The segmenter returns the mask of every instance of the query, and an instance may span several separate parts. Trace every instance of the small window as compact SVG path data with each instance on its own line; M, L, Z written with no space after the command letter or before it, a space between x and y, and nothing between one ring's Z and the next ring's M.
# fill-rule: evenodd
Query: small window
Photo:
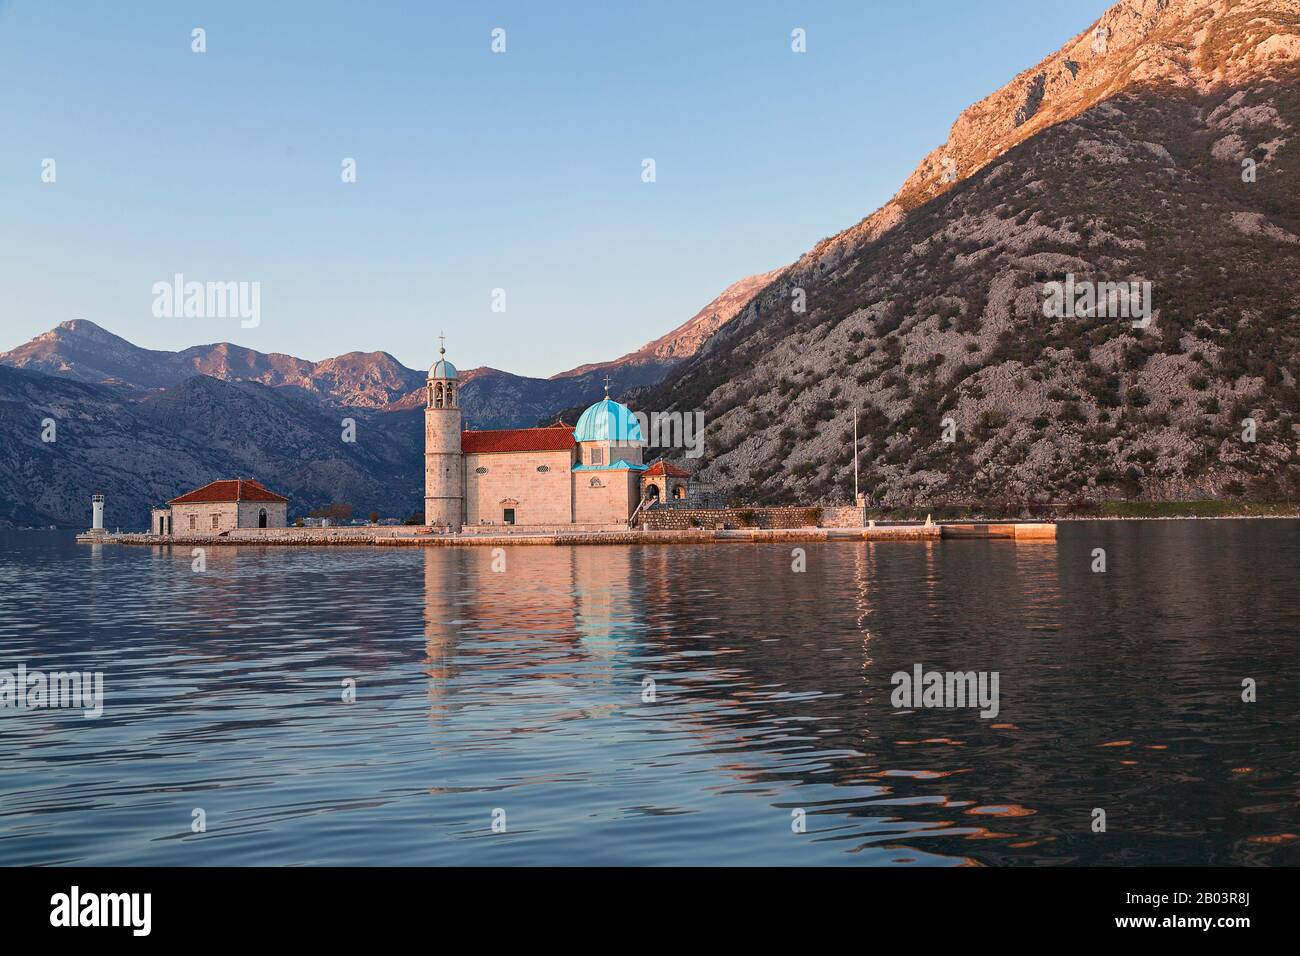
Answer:
M189 515L189 530L196 530L196 515Z
M540 473L548 473L550 470L549 466L545 465L539 465L536 470Z
M475 469L475 473L479 475L483 475L488 473L488 468L480 466Z
M211 515L213 529L219 529L220 519L220 515L218 514Z
M599 465L604 463L604 448L594 447L591 450L590 463Z
M604 487L603 482L597 477L593 477L590 481L590 487L595 488L600 488Z
M515 524L515 518L516 512L514 508L505 508L503 511L503 520L504 524L511 525Z
M679 500L686 498L686 492L685 487L681 485L678 485L673 488L672 497Z

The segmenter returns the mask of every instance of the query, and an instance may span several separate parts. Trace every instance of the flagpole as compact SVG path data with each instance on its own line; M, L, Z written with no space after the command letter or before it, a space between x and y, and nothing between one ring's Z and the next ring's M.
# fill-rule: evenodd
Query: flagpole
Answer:
M854 471L854 483L855 497L854 502L856 507L859 500L859 476L858 453L858 412L855 406L854 413L853 461Z

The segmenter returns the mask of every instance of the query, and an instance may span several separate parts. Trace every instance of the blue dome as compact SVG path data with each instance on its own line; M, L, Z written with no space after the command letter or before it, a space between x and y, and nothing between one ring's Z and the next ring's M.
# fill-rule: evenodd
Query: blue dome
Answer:
M453 364L443 358L444 350L440 350L440 357L429 370L429 379L457 379L457 371Z
M638 421L627 407L610 399L605 398L586 409L579 418L574 433L575 440L579 442L588 441L612 441L617 443L644 442Z

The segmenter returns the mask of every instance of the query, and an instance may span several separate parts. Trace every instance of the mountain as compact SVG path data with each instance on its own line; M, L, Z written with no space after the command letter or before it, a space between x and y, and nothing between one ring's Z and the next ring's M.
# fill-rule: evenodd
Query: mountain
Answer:
M69 320L0 356L0 365L146 393L173 388L198 374L226 381L254 382L340 407L401 411L422 407L425 372L407 368L387 352L354 352L316 362L278 353L263 353L229 343L196 346L177 352L144 349L86 319ZM690 355L777 273L768 273L739 280L680 327L634 352L612 361L587 365L557 374L549 379L533 378L486 367L461 372L461 395L466 421L477 428L524 427L551 420L564 409L593 402L604 394L606 374L613 394L657 383L673 367Z
M200 375L139 402L116 388L0 366L0 524L86 526L90 493L106 494L106 524L137 529L147 526L149 508L219 477L254 476L291 498L294 515L336 501L349 501L361 516L373 509L387 515L406 515L419 508L423 475L422 418L418 412L385 414L367 410L348 410L356 425L356 441L345 443L340 415L292 393L249 382L227 382ZM41 440L46 418L56 422L53 442Z
M611 362L587 364L552 376L552 380L568 378L610 375L612 380L629 367L650 369L649 374L623 377L624 388L652 384L662 378L664 372L696 353L713 333L732 318L763 288L776 278L782 269L745 277L732 284L711 302L684 323L663 336Z
M230 381L253 381L272 387L293 389L328 402L351 407L383 408L422 386L425 374L406 368L387 352L353 352L317 363L278 353L264 353L227 343L196 346L177 353L141 348L87 320L71 320L0 356L0 364L71 378L84 382L117 385L146 391L173 387L198 374Z
M842 499L852 494L852 436L855 413L859 420L864 488L887 504L1132 497L1186 498L1243 494L1282 498L1300 494L1296 440L1300 419L1300 141L1300 0L1132 0L1118 4L1061 50L961 114L945 144L925 158L888 205L806 253L640 401L644 408L703 411L708 425L703 477L757 501ZM1056 281L1150 283L1155 312L1144 330L1126 318L1087 312L1046 317L1045 300ZM1255 423L1255 442L1242 441L1248 417Z

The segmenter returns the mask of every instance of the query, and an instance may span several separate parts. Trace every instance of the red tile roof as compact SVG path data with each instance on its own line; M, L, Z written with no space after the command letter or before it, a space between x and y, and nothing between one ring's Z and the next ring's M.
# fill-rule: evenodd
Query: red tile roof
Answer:
M483 453L572 450L576 445L573 435L573 426L558 424L550 426L533 428L478 431L463 431L461 437L462 453Z
M660 476L687 478L691 477L691 473L665 461L661 460L650 466L643 474L643 476L655 477Z
M168 504L209 503L220 503L244 501L277 502L287 503L289 499L269 490L256 481L243 479L218 480L171 500Z

